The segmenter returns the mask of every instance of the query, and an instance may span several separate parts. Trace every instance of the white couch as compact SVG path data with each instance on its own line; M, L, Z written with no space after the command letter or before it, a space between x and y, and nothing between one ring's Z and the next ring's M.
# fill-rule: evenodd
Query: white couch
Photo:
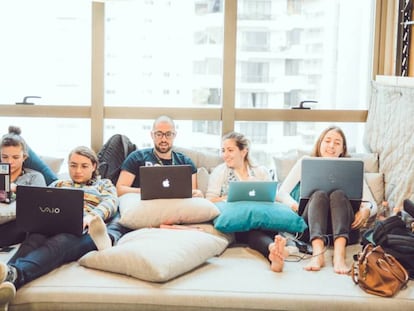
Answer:
M284 271L280 273L270 272L268 260L254 251L243 246L227 247L219 256L213 256L196 268L166 282L150 282L124 275L84 267L77 262L69 263L30 283L21 288L9 308L10 311L23 310L196 310L362 310L408 310L414 307L414 287L410 285L392 298L383 298L367 294L354 284L350 276L334 274L331 263L332 249L327 250L325 267L320 272L307 272L303 270L306 260L295 262L286 262ZM199 168L206 167L200 170L199 179L200 188L206 187L207 172L221 161L218 156L209 155L180 148L191 157ZM360 245L354 245L347 248L347 262L351 265L353 255L360 250ZM275 159L278 176L287 168L280 164L292 159ZM10 254L0 254L0 260L5 261ZM380 201L383 197L383 193L376 198ZM158 256L164 256L162 249Z

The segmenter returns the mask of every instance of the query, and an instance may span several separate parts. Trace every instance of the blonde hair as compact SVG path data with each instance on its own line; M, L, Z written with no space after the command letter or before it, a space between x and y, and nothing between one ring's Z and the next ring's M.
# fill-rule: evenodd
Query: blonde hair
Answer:
M240 150L247 150L245 160L249 166L254 166L254 164L250 156L250 142L244 134L237 132L232 131L228 133L222 137L222 141L224 141L228 139L232 139L236 144L237 148Z

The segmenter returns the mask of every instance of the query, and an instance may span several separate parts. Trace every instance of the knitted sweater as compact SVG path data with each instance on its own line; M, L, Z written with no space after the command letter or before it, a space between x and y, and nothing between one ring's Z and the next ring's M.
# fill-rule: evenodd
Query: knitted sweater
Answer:
M119 201L115 187L109 179L102 179L99 178L91 180L88 184L80 184L70 180L58 180L53 182L49 187L70 188L76 188L84 191L84 215L88 214L99 215L105 220L110 219L117 212Z

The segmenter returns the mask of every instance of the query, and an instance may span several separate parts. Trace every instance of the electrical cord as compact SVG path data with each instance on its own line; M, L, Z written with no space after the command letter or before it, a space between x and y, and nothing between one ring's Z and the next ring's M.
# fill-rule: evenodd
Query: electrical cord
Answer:
M288 240L286 241L292 241L296 246L301 254L289 254L289 256L284 260L287 262L299 262L303 260L308 260L314 257L315 257L319 256L323 254L327 251L327 247L330 243L330 235L326 235L322 237L326 239L326 241L325 245L322 251L316 254L313 254L313 250L311 251L310 252L311 247L309 244L300 240L301 235L295 234L297 235L291 235L286 233L282 233L280 234Z

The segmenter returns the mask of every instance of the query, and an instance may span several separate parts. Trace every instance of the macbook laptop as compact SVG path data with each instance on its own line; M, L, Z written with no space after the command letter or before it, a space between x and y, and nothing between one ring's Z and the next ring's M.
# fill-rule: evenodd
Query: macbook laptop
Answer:
M152 199L179 198L188 198L192 197L192 169L190 165L168 165L164 166L144 166L140 167L140 177L141 199L144 200Z
M19 185L16 191L16 223L21 231L35 233L41 233L49 235L54 235L60 233L71 233L77 235L82 235L83 231L83 218L84 192L79 189L44 187L25 186Z
M11 201L11 197L10 180L10 164L8 163L0 163L0 203L10 203Z
M300 191L299 214L302 214L305 207L311 195L317 190L322 190L328 193L330 193L335 190L340 189L344 191L351 202L354 212L358 210L362 199L363 187L363 183L364 165L362 160L346 158L304 158L302 161L302 173L300 185Z
M274 202L276 194L277 182L275 181L234 181L229 183L229 187L227 199L227 202L244 201L261 201Z

